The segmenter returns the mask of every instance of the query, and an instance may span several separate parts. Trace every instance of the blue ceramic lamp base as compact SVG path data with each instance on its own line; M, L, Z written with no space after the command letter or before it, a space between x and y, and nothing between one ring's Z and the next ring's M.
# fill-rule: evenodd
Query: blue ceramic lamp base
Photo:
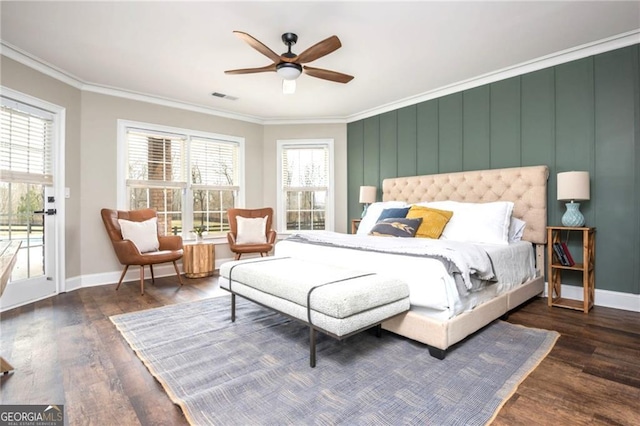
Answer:
M565 205L567 209L562 217L561 221L563 225L567 227L581 227L585 224L585 219L579 209L580 204L572 202L570 203L566 203Z

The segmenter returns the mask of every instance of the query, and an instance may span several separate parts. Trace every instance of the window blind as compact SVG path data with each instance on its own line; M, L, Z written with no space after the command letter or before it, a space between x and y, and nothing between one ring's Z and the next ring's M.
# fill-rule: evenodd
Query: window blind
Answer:
M128 129L127 134L127 185L134 187L138 186L151 187L186 187L186 181L183 162L186 142L186 137L182 135L167 134L146 132L133 129Z
M3 104L1 108L0 127L0 180L7 182L22 182L51 185L53 181L52 152L52 139L53 123L52 119L43 117L7 106Z
M239 190L238 166L239 146L237 143L209 139L197 138L192 138L190 145L190 159L191 182L194 187L213 189L228 189Z
M327 179L329 172L329 149L326 147L296 147L282 149L282 177L283 187L289 190L302 190L327 189L328 183Z

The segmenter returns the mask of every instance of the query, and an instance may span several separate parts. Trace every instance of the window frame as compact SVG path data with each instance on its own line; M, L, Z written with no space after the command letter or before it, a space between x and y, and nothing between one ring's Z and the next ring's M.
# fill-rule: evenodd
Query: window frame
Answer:
M119 119L117 119L117 194L116 205L119 210L129 210L128 202L127 183L127 133L129 129L183 136L186 138L184 159L181 167L186 167L184 171L186 184L182 190L182 219L183 223L181 235L185 241L194 239L190 230L193 229L193 191L189 167L191 158L190 139L207 139L230 142L238 144L238 189L235 207L243 208L245 204L245 138L241 137L181 128L150 123ZM218 233L208 237L208 239L226 239L226 233Z
M334 213L335 209L335 192L334 139L328 138L321 139L302 139L276 140L277 150L277 189L276 204L277 230L278 234L285 235L295 233L311 233L320 231L322 230L286 230L286 215L284 189L283 185L282 154L285 149L294 149L298 148L305 149L311 148L315 146L319 147L328 148L328 156L329 162L328 166L327 187L327 192L325 212L325 231L334 231L335 227Z

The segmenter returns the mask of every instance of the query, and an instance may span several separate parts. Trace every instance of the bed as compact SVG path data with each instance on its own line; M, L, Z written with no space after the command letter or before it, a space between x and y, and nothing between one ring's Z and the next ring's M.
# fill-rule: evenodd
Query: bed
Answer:
M526 223L520 241L507 244L475 244L486 250L495 266L497 282L471 289L472 284L468 283L466 294L461 290L460 278L456 281L442 273L444 263L435 258L426 258L412 253L411 240L425 239L370 237L361 232L357 235L337 234L333 236L319 234L304 241L299 238L289 238L276 243L275 255L310 259L331 265L354 267L403 278L410 284L411 310L383 323L384 329L427 345L432 356L442 359L450 347L544 290L544 246L546 242L547 192L548 166L523 167L461 172L387 179L383 181L383 200L380 204L384 207L407 204L443 208L451 203L474 203L481 207L498 204L512 204L509 215ZM390 254L377 249L377 244L387 244L382 241L403 246ZM326 238L336 238L336 243L326 244ZM361 225L370 218L368 213ZM371 244L367 251L361 248Z

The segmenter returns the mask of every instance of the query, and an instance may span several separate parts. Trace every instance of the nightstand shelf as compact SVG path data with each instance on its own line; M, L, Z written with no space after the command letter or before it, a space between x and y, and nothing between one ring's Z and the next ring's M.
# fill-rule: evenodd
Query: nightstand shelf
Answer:
M356 234L357 231L359 226L362 219L352 219L351 222L351 234Z
M547 227L548 234L547 239L548 285L548 305L582 311L587 314L594 304L595 286L595 228L591 227ZM564 234L568 241L571 231L574 231L582 236L582 263L576 263L572 266L562 265L553 248L553 243L561 243ZM574 271L582 274L583 300L575 300L562 297L561 291L562 271Z

